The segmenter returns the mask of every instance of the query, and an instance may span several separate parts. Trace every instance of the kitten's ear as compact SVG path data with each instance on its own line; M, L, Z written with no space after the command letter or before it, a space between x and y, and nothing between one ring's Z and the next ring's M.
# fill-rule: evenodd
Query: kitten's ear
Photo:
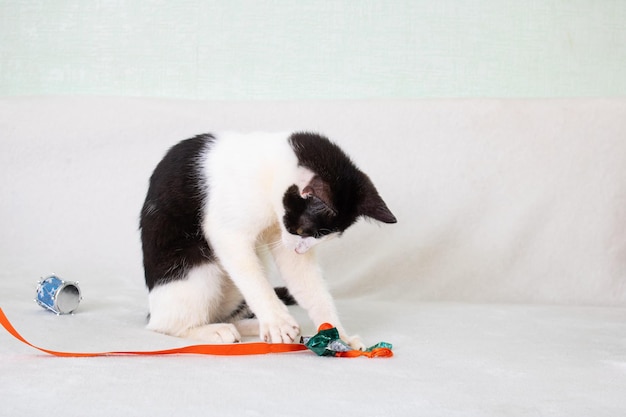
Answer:
M382 199L378 198L378 202L373 202L366 204L362 205L360 211L361 215L372 218L372 219L386 223L396 223L397 219L388 208Z
M322 180L319 176L315 175L308 184L302 189L301 194L302 198L307 198L311 196L314 196L318 198L327 206L333 211L335 211L334 205L332 203L331 190L329 184Z
M386 204L379 195L374 187L371 183L364 199L359 206L359 214L384 223L396 223L397 219L396 218L389 209Z

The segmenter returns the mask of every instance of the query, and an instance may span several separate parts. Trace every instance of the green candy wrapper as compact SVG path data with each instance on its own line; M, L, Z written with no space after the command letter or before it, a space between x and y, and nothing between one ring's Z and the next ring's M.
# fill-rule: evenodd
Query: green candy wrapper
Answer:
M315 336L309 337L304 337L300 340L306 347L314 352L319 356L348 357L364 356L371 357L388 357L392 356L392 343L381 342L368 348L364 351L355 350L340 339L338 330L335 327L327 328L323 325L319 328L325 328L320 330Z

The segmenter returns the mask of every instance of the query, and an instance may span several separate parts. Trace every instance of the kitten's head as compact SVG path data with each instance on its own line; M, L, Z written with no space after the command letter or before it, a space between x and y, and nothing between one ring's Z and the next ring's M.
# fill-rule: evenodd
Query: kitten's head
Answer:
M296 133L291 136L289 141L298 159L299 166L309 174L305 184L300 186L295 184L288 188L283 197L284 214L283 223L288 234L292 234L296 252L303 253L318 243L331 237L341 234L361 217L366 217L386 223L395 223L396 219L380 196L368 176L358 169L345 153L337 146L324 137L309 133Z

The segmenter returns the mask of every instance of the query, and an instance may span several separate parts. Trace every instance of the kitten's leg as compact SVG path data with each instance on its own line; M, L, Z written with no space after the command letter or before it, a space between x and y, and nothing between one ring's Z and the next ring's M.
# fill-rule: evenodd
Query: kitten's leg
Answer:
M150 319L147 328L165 334L199 340L210 343L231 343L240 341L241 337L233 324L211 322L219 319L223 309L232 308L224 305L223 294L223 286L224 280L223 273L217 265L206 264L191 269L185 278L173 281L153 288L149 293L150 313Z
M233 300L236 304L231 301L230 305L234 307L236 312L228 321L234 324L237 330L242 337L259 337L259 320L249 315L252 313L247 305L242 309L243 298L239 290L230 279L227 279L227 283L224 287L224 296L225 300ZM254 318L245 318L247 317L252 317Z
M340 322L332 296L328 290L316 260L314 250L312 249L303 254L298 254L284 246L280 245L272 248L276 263L283 278L286 282L289 290L300 306L305 309L316 327L324 323L329 323L335 326L338 330L341 338L353 348L361 350L366 349L359 336L348 336Z
M222 265L245 299L249 306L258 319L259 327L259 334L262 340L274 343L289 343L294 341L299 333L299 325L289 313L287 308L278 298L264 273L262 265L255 251L254 241L250 241L249 236L217 227L212 227L211 243Z

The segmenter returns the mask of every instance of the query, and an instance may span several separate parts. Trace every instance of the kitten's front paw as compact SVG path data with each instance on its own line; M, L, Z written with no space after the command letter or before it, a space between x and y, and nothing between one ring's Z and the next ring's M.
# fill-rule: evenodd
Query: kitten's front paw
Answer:
M283 315L277 316L272 320L260 322L260 336L265 342L274 343L293 343L300 332L300 329L298 324L288 313Z
M363 343L361 339L358 335L352 336L343 335L342 334L341 339L345 342L353 349L363 351L367 348L366 347L364 343Z

